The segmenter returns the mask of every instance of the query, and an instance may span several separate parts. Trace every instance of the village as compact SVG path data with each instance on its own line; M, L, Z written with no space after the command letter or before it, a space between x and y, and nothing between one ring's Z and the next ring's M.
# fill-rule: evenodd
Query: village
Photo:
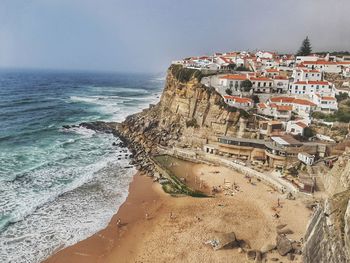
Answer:
M330 168L347 147L342 141L348 136L348 120L339 121L336 117L341 103L349 99L350 89L350 56L336 56L325 53L321 54L295 55L264 51L248 52L240 52L215 53L209 56L191 57L171 63L186 68L199 70L204 74L200 82L208 88L214 88L222 97L225 104L231 109L235 109L249 113L248 117L239 119L239 130L236 136L217 136L217 140L208 140L202 150L206 156L210 154L224 161L229 161L261 174L267 175L281 182L285 182L301 192L312 193L323 190L322 182L319 178L325 168ZM337 131L333 134L343 133L339 136L333 136L332 131Z

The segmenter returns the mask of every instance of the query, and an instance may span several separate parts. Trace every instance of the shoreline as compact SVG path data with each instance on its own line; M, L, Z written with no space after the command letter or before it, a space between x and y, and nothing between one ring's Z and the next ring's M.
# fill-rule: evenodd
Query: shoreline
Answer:
M145 213L151 214L161 203L161 199L167 195L160 189L160 184L154 184L151 178L137 172L129 185L129 191L126 199L115 213L106 227L89 237L73 245L67 247L57 252L55 252L48 258L41 262L50 263L78 263L107 262L107 257L111 252L116 253L123 257L127 257L133 251L125 250L134 240L132 235L135 231L139 223L145 221ZM117 223L118 219L122 219L119 227Z
M205 243L217 233L234 232L240 240L246 241L252 249L260 250L264 245L275 243L277 225L286 224L293 232L289 237L297 241L303 237L311 213L304 205L302 200L285 200L278 192L267 185L253 178L250 184L243 175L226 167L188 162L179 159L173 169L179 174L187 173L191 169L189 181L201 179L207 189L217 185L224 188L227 181L239 185L239 190L219 193L213 198L196 198L187 196L173 197L165 193L159 184L153 182L152 178L137 173L130 184L128 197L115 214L106 228L87 238L54 254L43 262L48 263L62 263L131 262L199 262L231 262L233 257L238 262L246 262L246 255L236 249L215 251ZM276 251L272 251L264 256L277 258L283 262L285 261ZM277 198L281 198L282 208L277 208ZM273 214L277 211L282 218L274 218ZM117 218L121 219L121 227L117 226ZM295 262L301 262L301 257L297 256ZM295 210L299 212L298 216L295 215Z

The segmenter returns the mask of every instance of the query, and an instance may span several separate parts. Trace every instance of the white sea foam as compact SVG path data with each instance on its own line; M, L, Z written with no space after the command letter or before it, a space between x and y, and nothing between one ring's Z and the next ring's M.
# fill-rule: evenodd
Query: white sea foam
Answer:
M100 160L88 165L76 167L66 170L67 175L75 170L74 179L63 187L53 185L48 180L49 176L67 178L59 173L64 170L45 169L40 173L35 173L34 183L30 182L31 187L36 184L39 189L38 194L30 192L23 181L16 182L18 191L20 187L23 192L19 197L11 196L7 198L18 198L16 210L12 212L12 222L18 222L8 226L6 230L0 234L0 262L38 262L48 256L56 249L73 244L87 237L105 226L115 211L125 199L129 183L134 170L122 168L128 164L128 159L117 160L119 149L108 147L114 139L108 135L99 135L109 137L106 141L107 145L101 145L107 149ZM93 144L98 142L92 142L93 138L89 138L90 149ZM1 208L6 209L6 206Z
M2 158L0 152L0 163L11 161L14 167L23 167L22 171L12 172L12 180L2 181L0 185L0 224L5 224L9 222L18 222L6 226L0 234L0 262L39 262L50 255L54 251L78 242L105 227L117 209L126 198L129 183L135 170L123 168L128 166L129 161L119 149L111 144L117 140L111 135L100 134L86 128L80 127L71 129L61 129L65 134L47 142L50 147L43 147L35 145L21 148L21 152L7 153L9 158ZM159 101L159 95L156 91L141 88L115 87L101 87L92 87L96 92L85 95L72 95L64 102L71 103L75 108L79 102L89 104L87 111L91 110L92 114L80 117L79 121L109 120L122 121L127 115L135 113L145 108L150 104ZM77 124L76 116L72 115L65 118L65 124ZM159 83L164 79L155 79L150 82ZM96 95L97 90L101 92L102 95ZM28 166L22 164L28 162ZM114 93L109 96L104 95ZM47 128L55 127L51 125Z

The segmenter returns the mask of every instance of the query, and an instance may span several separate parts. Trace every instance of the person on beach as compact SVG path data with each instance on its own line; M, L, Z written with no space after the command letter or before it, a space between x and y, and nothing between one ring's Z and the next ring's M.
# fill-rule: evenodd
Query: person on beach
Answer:
M280 200L278 197L277 202L277 207L281 207Z
M120 227L121 225L121 219L119 217L116 224L117 224L117 227Z
M145 215L145 219L148 220L149 220L149 214L147 212Z

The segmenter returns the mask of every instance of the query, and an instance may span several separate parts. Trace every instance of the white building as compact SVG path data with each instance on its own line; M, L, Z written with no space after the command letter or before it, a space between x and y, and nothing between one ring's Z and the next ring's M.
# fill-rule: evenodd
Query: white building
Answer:
M293 80L294 78L294 82L303 81L308 81L306 80L313 81L321 81L322 79L322 73L318 70L300 69L294 69L292 75Z
M316 56L313 55L309 56L297 56L295 60L297 65L306 61L317 61L319 58Z
M305 152L301 152L299 153L298 154L298 159L307 165L311 165L313 164L315 160L315 156L313 155L311 155Z
M288 77L277 75L279 76L275 76L271 79L273 79L273 88L275 92L280 93L287 93L288 91L289 85L289 81Z
M306 118L308 118L313 111L315 110L317 105L311 101L304 99L295 98L291 97L273 97L268 100L268 103L273 103L279 105L292 106L293 112L294 112L300 116Z
M270 52L258 51L259 52L255 53L255 56L260 58L271 59L274 57L274 54Z
M312 95L311 96L312 100L317 106L317 110L326 111L337 111L338 109L338 104L336 98L332 96L324 96L320 94L314 94Z
M304 130L307 126L306 124L300 121L288 121L287 124L286 128L286 132L287 132L293 135L299 135L303 136L304 134Z
M254 92L259 93L271 93L273 86L273 80L269 78L265 77L250 77L250 81L251 81L253 85L252 87Z
M257 113L260 114L267 116L272 117L275 119L286 120L290 120L293 108L293 107L289 105L278 105L274 103L259 103L257 106Z
M238 108L247 109L252 108L254 104L252 100L253 99L243 97L233 96L225 95L227 96L222 96L224 97L224 101L230 106L232 106Z
M240 92L241 88L241 83L246 80L248 80L247 74L229 74L231 75L227 75L219 77L219 84L220 88L219 93L222 94L226 94L224 93L226 89L230 89L233 93L238 92Z
M309 69L314 69L319 70L323 72L330 73L341 73L342 70L340 65L338 63L331 61L320 60L316 61L306 61L302 63L305 66Z
M290 84L289 87L289 93L291 94L295 94L310 95L316 93L330 94L334 94L333 86L330 82L326 81L297 81L295 82Z

